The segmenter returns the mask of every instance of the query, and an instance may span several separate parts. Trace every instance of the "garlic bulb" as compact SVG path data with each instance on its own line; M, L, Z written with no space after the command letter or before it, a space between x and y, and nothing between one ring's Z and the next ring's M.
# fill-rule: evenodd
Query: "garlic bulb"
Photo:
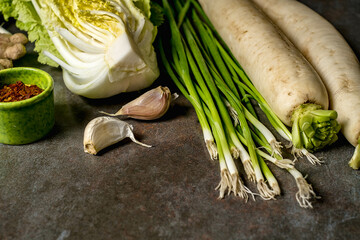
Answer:
M129 124L116 118L106 117L97 117L88 123L85 129L83 143L85 152L95 155L101 150L124 139L128 137L134 142L140 145L147 147L151 147L150 145L144 144L136 140L132 131L133 127Z
M157 119L161 117L166 113L169 108L172 98L171 93L168 87L159 86L159 87L153 89L148 91L140 96L134 100L124 105L119 111L114 114L110 114L105 112L100 112L112 116L121 116L119 115L125 116L136 119L143 120L152 120Z

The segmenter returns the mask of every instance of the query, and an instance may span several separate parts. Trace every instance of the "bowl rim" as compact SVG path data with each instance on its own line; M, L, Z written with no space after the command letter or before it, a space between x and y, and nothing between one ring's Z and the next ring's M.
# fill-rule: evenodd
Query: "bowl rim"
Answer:
M36 103L47 97L52 91L54 87L54 83L53 79L50 74L41 69L29 67L13 67L15 68L10 68L1 70L0 72L0 76L7 73L17 71L34 71L43 76L50 83L44 90L43 88L43 92L38 95L35 96L28 99L23 100L14 102L0 102L0 109L2 110L18 108L26 107Z

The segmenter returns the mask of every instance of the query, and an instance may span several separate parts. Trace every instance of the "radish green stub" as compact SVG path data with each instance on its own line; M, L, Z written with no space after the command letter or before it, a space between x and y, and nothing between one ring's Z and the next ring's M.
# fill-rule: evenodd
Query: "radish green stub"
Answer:
M360 139L359 137L358 144L356 146L354 153L350 161L349 162L349 166L354 169L359 169L360 167Z
M322 110L320 105L312 104L302 104L295 110L292 119L293 124L292 127L292 131L293 143L295 147L300 149L305 148L310 151L316 151L324 147L333 143L338 139L337 134L341 127L336 121L337 115L336 111L332 110Z

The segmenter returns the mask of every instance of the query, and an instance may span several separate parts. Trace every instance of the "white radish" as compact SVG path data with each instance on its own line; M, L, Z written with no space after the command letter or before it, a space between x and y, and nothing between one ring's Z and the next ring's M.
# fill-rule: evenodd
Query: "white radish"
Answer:
M327 109L329 104L327 91L319 76L310 64L277 27L272 24L266 16L259 11L251 0L198 0L214 26L259 92L265 99L277 116L288 126L293 126L293 142L296 148L307 148L311 150L316 150L335 141L338 128L336 121L336 112L330 112L319 109ZM331 125L332 130L327 132L318 139L317 126L313 124L314 119L319 117L312 114L313 112L320 115L327 115L325 125Z
M351 48L341 34L337 31L333 25L313 10L298 1L290 0L253 0L271 19L285 34L302 53L313 66L319 74L323 81L328 91L330 103L330 108L334 110L338 113L338 121L342 127L342 132L346 138L353 146L358 146L350 164L353 168L360 168L360 162L359 150L360 130L360 93L360 65L358 60Z

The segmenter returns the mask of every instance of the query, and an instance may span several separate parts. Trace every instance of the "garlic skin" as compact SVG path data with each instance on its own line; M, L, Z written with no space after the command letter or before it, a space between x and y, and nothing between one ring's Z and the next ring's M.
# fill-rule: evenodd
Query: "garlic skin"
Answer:
M126 116L134 119L145 120L152 120L157 119L161 117L166 113L169 108L172 98L171 93L168 87L159 86L159 87L153 89L148 91L132 101L124 105L119 111L114 114L104 113L106 112L100 112L112 116Z
M83 140L84 152L95 155L101 150L122 140L128 137L134 142L142 146L147 147L151 147L151 146L140 142L136 140L132 131L133 126L127 123L116 118L106 117L97 117L89 122L86 127L84 131L84 138Z

